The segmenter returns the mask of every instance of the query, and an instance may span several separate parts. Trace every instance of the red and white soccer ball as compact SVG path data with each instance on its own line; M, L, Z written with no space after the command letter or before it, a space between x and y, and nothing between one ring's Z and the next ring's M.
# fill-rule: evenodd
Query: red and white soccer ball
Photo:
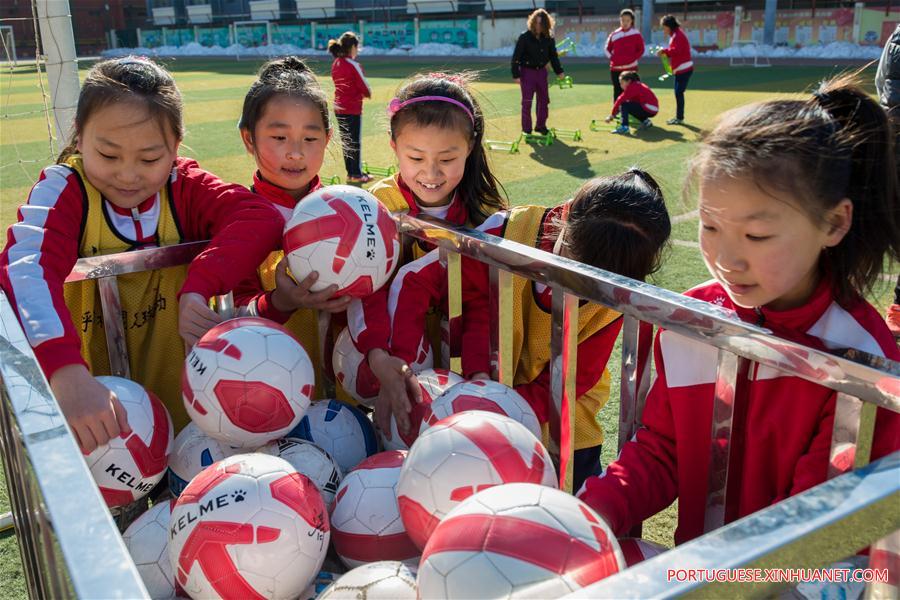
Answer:
M146 495L165 475L169 455L172 450L174 437L171 418L160 400L137 383L124 378L112 376L97 376L96 380L115 393L126 413L131 432L127 434L123 433L85 455L85 460L97 485L109 507L124 506Z
M173 507L169 528L169 554L177 584L193 598L258 598L289 599L297 597L316 576L325 557L330 537L328 516L320 494L313 483L283 459L263 454L242 454L227 458L206 469L187 486Z
M401 470L397 491L398 501L404 526L418 547L422 549L438 523L461 502L480 490L500 484L524 482L557 487L556 473L548 453L542 444L522 425L507 416L481 411L467 411L449 417L437 423L420 435L411 448Z
M316 600L417 600L416 569L398 561L380 561L362 565L347 572L321 592Z
M447 416L468 410L481 410L505 415L522 424L540 440L542 435L540 423L534 411L525 399L513 389L501 383L490 380L474 380L455 385L431 403L431 409L425 416L423 423L423 430Z
M204 469L216 462L225 458L242 452L241 449L232 447L209 436L200 429L195 423L191 422L175 437L174 446L169 458L168 479L169 489L176 498L192 479Z
M409 414L410 428L406 434L402 434L397 427L396 420L391 413L391 439L382 433L383 446L387 450L408 450L419 434L422 427L423 418L429 413L429 407L433 400L441 395L454 385L465 381L460 375L444 369L424 369L416 374L422 394L422 403L413 406Z
M226 321L209 330L195 345L186 359L182 383L184 404L191 419L208 435L229 445L244 448L254 448L285 435L299 423L309 405L315 386L313 365L302 345L283 327L269 320L253 317L242 317Z
M378 440L372 423L366 415L358 409L338 400L321 400L312 404L303 419L286 437L304 439L313 443L327 452L337 463L343 473L347 473L366 458L378 452Z
M379 390L379 382L361 353L356 347L349 328L344 328L335 340L332 355L332 365L336 380L347 393L363 406L373 409Z
M151 598L172 598L175 594L174 577L168 553L168 538L171 509L175 502L173 499L156 504L137 518L127 529L122 536L125 544Z
M346 475L339 488L331 511L332 538L336 552L345 563L352 568L366 563L384 560L404 561L414 565L418 562L419 551L407 534L400 516L396 490L402 464L407 454L405 451L388 451L371 456Z
M310 289L314 292L323 290L330 285L338 285L337 296L365 297L382 287L389 279L399 259L400 249L397 226L387 209L369 192L350 185L338 185L322 188L305 197L296 207L284 230L283 248L292 274L300 282L313 272L318 272L318 278Z
M335 341L332 355L333 367L336 379L344 390L359 403L369 408L373 408L378 394L380 384L361 353L356 347L349 328L345 328L338 336ZM423 338L416 361L409 366L416 373L433 365L433 353L430 344Z
M309 441L296 438L284 438L271 442L256 451L282 458L287 461L300 473L307 476L317 487L327 507L331 505L343 476L341 469L331 456L324 450Z
M430 538L424 550L418 573L419 596L423 598L558 598L625 569L625 561L610 527L586 504L565 492L533 484L508 484L481 491L458 506L443 519Z
M639 538L619 538L618 543L628 567L633 566L643 561L654 557L667 551L668 549L662 545Z

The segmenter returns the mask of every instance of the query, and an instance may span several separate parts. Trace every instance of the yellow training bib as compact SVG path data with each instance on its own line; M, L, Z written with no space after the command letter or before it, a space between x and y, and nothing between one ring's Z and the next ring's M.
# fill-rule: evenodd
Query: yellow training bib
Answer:
M181 376L185 355L183 342L178 333L178 292L186 277L187 265L118 276L117 281L122 311L121 315L103 315L96 281L85 281L64 285L64 296L75 325L81 336L81 353L93 375L110 375L110 370L106 339L103 324L105 319L121 317L124 326L131 378L145 386L162 400L172 417L176 433L189 422L181 396ZM110 224L101 194L85 177L80 156L72 156L65 164L79 175L85 194L86 211L80 236L79 257L106 255L133 250L143 246L120 235ZM180 244L183 240L175 211L169 184L158 192L160 211L154 246Z

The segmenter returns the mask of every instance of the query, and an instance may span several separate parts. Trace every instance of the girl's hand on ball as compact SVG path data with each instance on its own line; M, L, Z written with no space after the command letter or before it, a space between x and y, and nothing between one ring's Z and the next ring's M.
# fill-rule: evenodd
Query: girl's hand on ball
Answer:
M392 356L383 350L376 349L368 354L369 366L380 382L380 389L375 405L375 420L381 431L387 434L391 431L390 424L390 417L393 413L399 431L406 434L410 429L409 414L412 408L411 400L417 404L422 402L421 391L417 378L405 361L397 357Z
M126 413L115 393L96 380L82 364L72 364L60 368L50 377L50 384L62 411L74 434L83 452L87 454L122 433L131 434L131 429L128 423Z
M275 308L284 313L290 313L301 308L308 308L331 313L337 313L346 310L352 298L348 296L332 298L338 287L333 284L318 292L309 291L318 279L318 275L315 271L298 283L291 276L287 270L287 261L283 258L276 267L276 287L272 294L272 302Z
M219 314L209 308L208 301L202 295L195 293L188 293L181 296L179 303L179 333L184 340L188 348L194 345L205 333L223 320Z
M470 380L474 381L481 380L491 380L490 375L486 372L478 372L473 374L470 378Z

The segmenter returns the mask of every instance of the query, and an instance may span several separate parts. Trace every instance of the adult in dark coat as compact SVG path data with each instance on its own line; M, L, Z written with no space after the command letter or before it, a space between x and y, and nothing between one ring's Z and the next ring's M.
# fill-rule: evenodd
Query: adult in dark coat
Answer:
M521 118L522 132L532 133L531 110L534 96L537 96L535 131L542 134L547 133L547 121L549 110L548 74L546 68L549 62L559 79L565 76L558 57L555 40L552 35L554 23L552 17L543 9L537 9L530 14L527 21L528 29L519 36L514 52L511 66L513 79L520 84L522 97Z

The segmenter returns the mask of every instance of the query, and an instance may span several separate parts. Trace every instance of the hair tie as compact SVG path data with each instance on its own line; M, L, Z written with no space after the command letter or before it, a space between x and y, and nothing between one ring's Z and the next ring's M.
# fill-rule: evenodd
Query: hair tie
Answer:
M455 99L444 96L418 96L402 101L398 98L393 98L390 102L387 109L388 116L391 120L397 112L412 104L427 101L434 101L450 103L462 109L468 116L475 130L476 127L475 118L471 109L461 102Z

